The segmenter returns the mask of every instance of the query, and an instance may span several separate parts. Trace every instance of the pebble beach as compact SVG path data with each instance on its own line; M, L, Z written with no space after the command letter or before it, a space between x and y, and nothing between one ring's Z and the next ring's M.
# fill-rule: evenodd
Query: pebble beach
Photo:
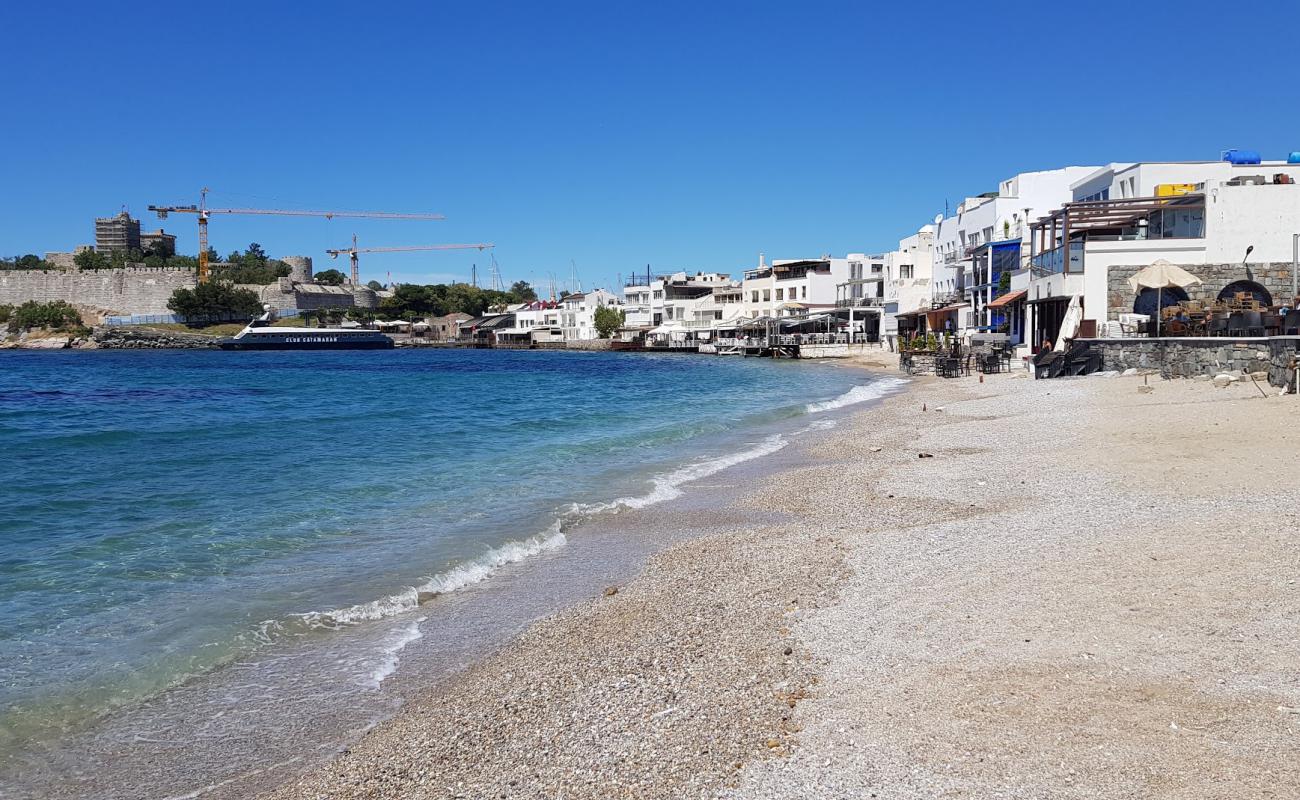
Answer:
M1296 450L1296 398L1263 394L1248 382L1227 387L1148 376L1034 381L1006 374L949 381L916 379L907 391L850 417L806 450L797 466L770 477L743 501L746 524L675 544L654 557L637 578L545 620L373 730L330 763L265 795L272 798L998 798L1221 798L1293 796L1300 785L1300 701L1297 490L1286 469Z

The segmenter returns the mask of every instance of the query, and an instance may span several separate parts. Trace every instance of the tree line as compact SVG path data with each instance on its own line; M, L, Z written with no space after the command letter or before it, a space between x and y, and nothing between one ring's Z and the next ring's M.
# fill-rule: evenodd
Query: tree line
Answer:
M394 288L393 295L382 300L379 308L380 316L392 319L407 319L415 317L436 317L458 312L480 317L490 308L538 300L535 289L527 281L517 281L506 291L492 290L461 283L447 284L401 284Z

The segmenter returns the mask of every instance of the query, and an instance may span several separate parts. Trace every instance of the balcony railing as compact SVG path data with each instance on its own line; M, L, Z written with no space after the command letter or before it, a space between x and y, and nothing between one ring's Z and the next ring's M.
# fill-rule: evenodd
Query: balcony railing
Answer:
M848 298L844 299L840 302L840 306L844 308L865 307L863 308L878 307L884 306L884 298L876 297L859 297L857 298Z
M1068 248L1062 245L1050 250L1034 255L1031 259L1031 270L1039 274L1055 274L1059 273L1078 274L1082 273L1084 269L1084 257L1085 243L1081 241L1071 241Z

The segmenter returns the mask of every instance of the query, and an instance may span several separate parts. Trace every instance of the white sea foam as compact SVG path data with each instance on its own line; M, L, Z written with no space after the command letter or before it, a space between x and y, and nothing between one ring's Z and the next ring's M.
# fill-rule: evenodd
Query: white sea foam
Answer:
M744 450L695 462L653 477L651 490L642 495L622 497L607 503L573 504L543 532L523 540L512 541L491 549L479 557L455 565L446 571L428 578L423 584L368 602L328 611L290 615L296 622L308 628L334 629L359 623L387 618L414 611L428 595L454 592L482 582L504 567L564 546L567 540L562 529L566 522L589 515L639 509L680 497L683 485L710 476L735 465L772 454L787 446L788 442L781 434L773 434ZM267 641L286 627L274 620L260 624L258 636ZM806 430L823 430L834 426L833 420L812 421ZM839 403L845 405L862 399Z
M443 593L452 592L480 582L489 577L502 567L562 547L567 541L561 529L563 523L558 519L544 532L521 541L512 541L490 550L479 558L460 564L445 572L431 577L419 589L419 593L434 592Z
M399 662L399 654L406 646L423 637L419 625L427 618L421 617L394 631L382 644L379 655L379 662L370 673L366 685L378 689L384 680L395 672Z
M652 489L644 495L622 497L610 502L571 506L571 514L588 514L619 511L623 509L639 509L682 496L682 485L717 473L732 466L777 452L789 444L780 434L773 434L749 449L692 463L652 478Z
M544 532L520 541L512 541L491 549L479 557L456 565L444 572L428 578L419 587L408 587L399 592L367 602L329 611L295 614L290 617L309 628L336 629L348 625L387 618L413 611L420 606L421 597L434 593L448 593L476 584L489 577L502 567L563 546L567 540L561 529L561 521L557 520ZM263 622L259 629L269 638L270 630L280 626L278 622Z
M806 413L815 414L865 402L883 397L887 393L903 385L905 381L895 378L885 378L869 384L855 386L839 396L830 400L814 403L810 403L805 406Z
M816 430L821 431L833 429L838 426L838 420L826 418L814 420L803 430L810 431Z

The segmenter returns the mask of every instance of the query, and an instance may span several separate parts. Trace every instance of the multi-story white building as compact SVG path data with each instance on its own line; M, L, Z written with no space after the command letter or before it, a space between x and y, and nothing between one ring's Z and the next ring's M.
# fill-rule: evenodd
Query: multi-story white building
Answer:
M705 329L726 318L739 315L739 284L731 280L728 274L699 272L691 276L682 271L664 278L664 305L662 325L674 328L694 328ZM735 308L735 314L725 313Z
M897 250L884 254L883 310L881 335L888 338L916 330L922 326L924 314L932 308L934 298L933 265L935 225L925 225L915 234L900 241Z
M1006 331L1019 340L1022 307L993 301L1013 291L1012 276L1026 268L1029 252L1027 236L1031 222L1071 198L1072 185L1098 168L1090 166L1073 166L1059 169L1021 173L1000 182L997 191L963 199L952 216L936 218L931 283L932 303L945 310L941 325L957 331Z
M627 327L651 328L660 325L663 320L665 276L652 277L647 273L642 275L635 275L628 279L623 289L624 307Z
M604 289L595 290L567 295L560 302L559 323L564 332L564 339L568 341L589 340L599 338L594 323L596 308L608 306L622 309L622 302L612 293Z
M1300 164L1279 161L1247 164L1220 161L1109 164L1082 177L1072 185L1072 199L1032 225L1032 276L1026 285L1033 345L1056 340L1069 301L1077 296L1083 305L1083 335L1102 332L1103 325L1124 313L1155 314L1157 299L1166 305L1189 299L1216 299L1247 291L1266 304L1290 303L1295 289L1291 266L1295 234L1300 232ZM1127 286L1127 277L1158 260L1174 263L1202 279L1203 284L1188 290L1134 293Z
M800 316L816 311L834 309L841 294L840 287L850 280L850 258L837 258L825 256L818 259L774 260L771 266L766 266L760 256L760 267L745 272L742 288L744 315L753 318L764 316ZM856 253L857 263L861 264L866 257Z
M550 342L564 339L563 328L561 324L561 304L557 302L539 300L519 305L514 309L515 321L512 327L518 332L525 334L533 341Z

